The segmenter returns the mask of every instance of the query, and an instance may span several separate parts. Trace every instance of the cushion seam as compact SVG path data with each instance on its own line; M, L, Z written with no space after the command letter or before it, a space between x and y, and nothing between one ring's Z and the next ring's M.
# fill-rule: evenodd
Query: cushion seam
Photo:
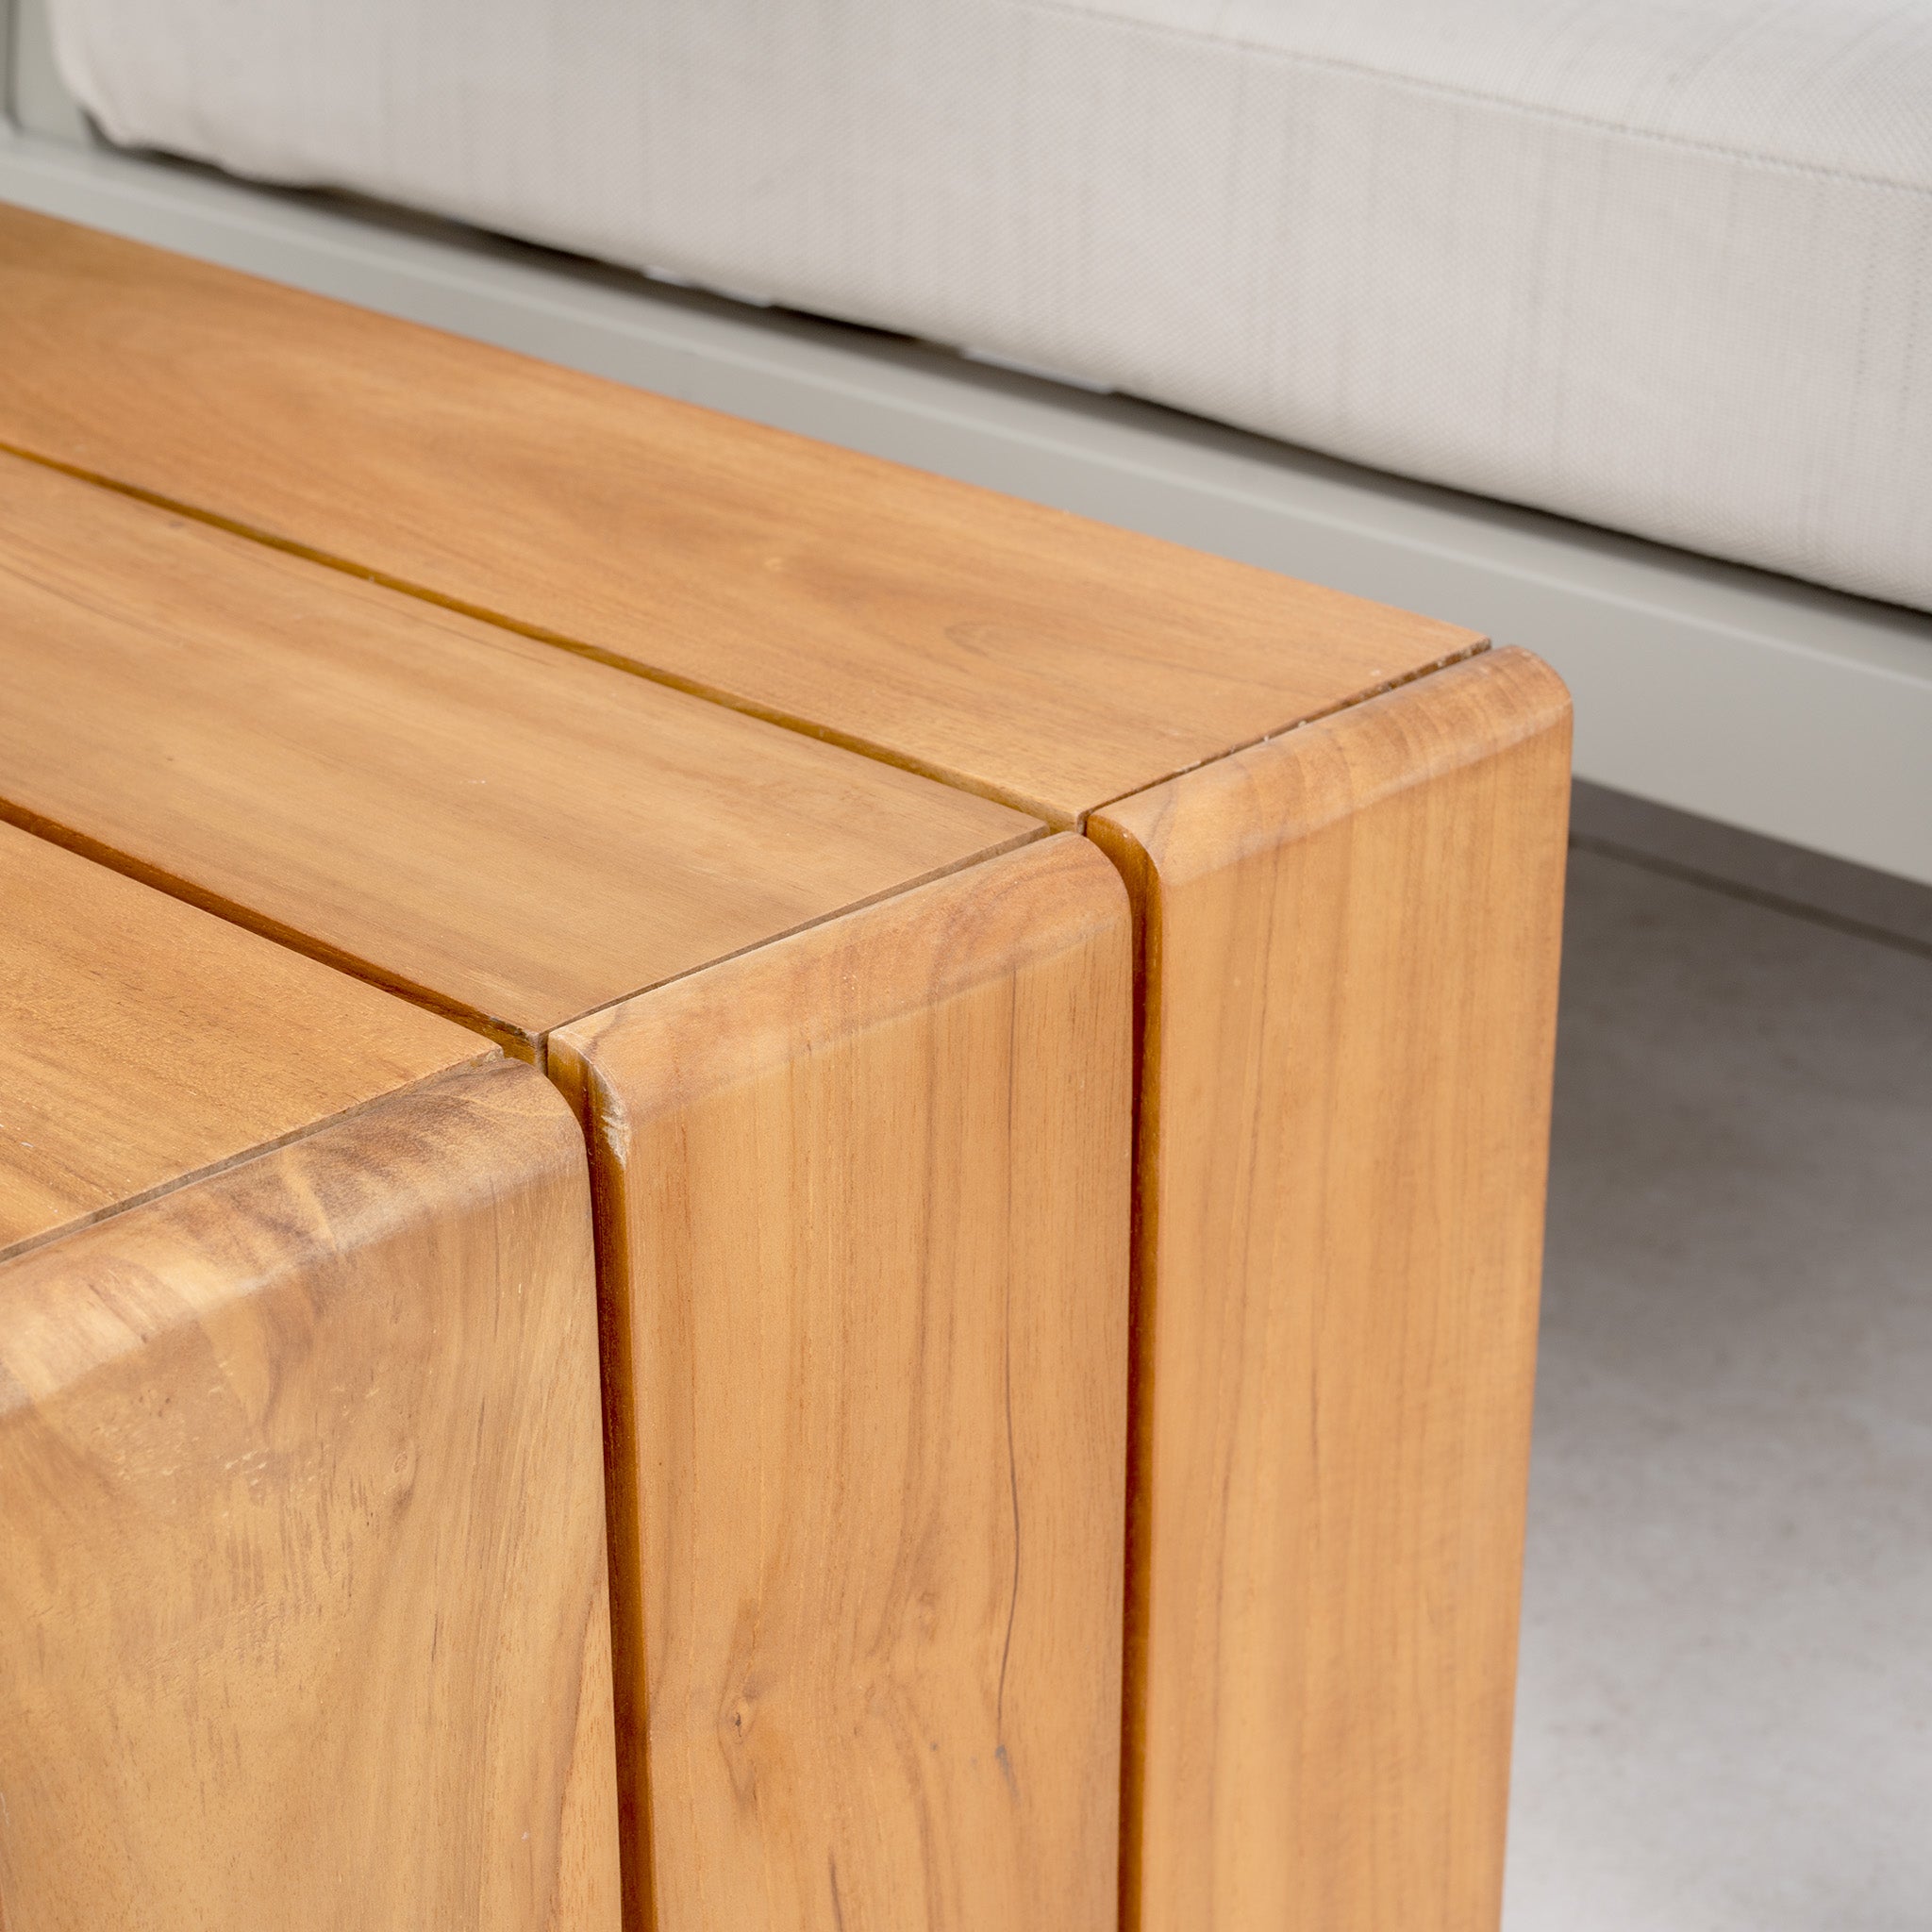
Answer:
M1337 56L1271 46L1256 41L1200 29L1123 17L1062 0L1001 0L1033 13L1059 15L1152 38L1225 48L1280 63L1353 75L1419 93L1499 109L1526 119L1550 122L1811 178L1891 191L1923 198L1932 196L1932 184L1790 158L1724 142L1639 126L1574 109L1526 102L1451 82L1431 80Z

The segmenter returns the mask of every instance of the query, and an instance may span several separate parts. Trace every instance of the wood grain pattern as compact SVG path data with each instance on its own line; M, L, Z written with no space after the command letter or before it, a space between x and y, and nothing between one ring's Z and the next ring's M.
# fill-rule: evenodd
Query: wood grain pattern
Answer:
M1569 772L1569 703L1556 676L1522 652L1487 656L1228 759L1096 816L1091 830L1117 858L1140 909L1145 1008L1139 1163L1136 1511L1129 1569L1128 1922L1145 1932L1283 1927L1310 1932L1486 1932L1499 1915Z
M1067 825L1090 808L1470 651L1474 634L1292 580L751 425L21 211L0 207L0 443L147 491L850 743Z
M0 1258L452 1068L496 1058L497 1050L470 1033L14 828L0 824Z
M615 1932L618 1900L591 1251L583 1153L567 1108L534 1072L500 1061L441 1080L0 1265L0 1924L21 1931L410 1932L426 1927Z
M0 814L32 824L217 911L486 1029L526 1058L551 1026L716 958L1027 838L1040 828L1015 812L13 458L0 459Z
M1541 1145L1566 727L1548 676L1507 653L1477 674L1473 634L815 445L54 223L0 209L0 442L512 625L1070 824L1082 820L1130 879L1142 911L1144 1011L1133 1697L1128 1908L1152 1932L1271 1924L1475 1929L1493 1918L1507 1732ZM450 923L526 998L513 1024L474 986L463 998L523 1052L570 1002L532 989L616 983L589 911L566 933L530 937L532 893L509 890ZM779 1871L776 1913L813 1895L804 1849L847 1828L768 1766L749 1788L789 1794L730 1857L657 1850L667 1898L712 1909ZM503 849L557 868L567 920L634 851L619 841L581 868L516 836ZM704 868L643 897L672 933L719 909ZM718 871L738 879L785 784L750 795L750 758L734 767L749 808ZM254 895L341 806L325 782L307 821L243 881ZM781 893L847 811L838 805L778 869ZM79 608L98 590L66 564L54 601ZM676 971L728 951L720 919ZM249 775L258 787L300 734L285 730ZM387 904L410 905L408 866L381 874ZM589 730L590 705L556 719L556 743ZM677 1788L696 1817L711 1790L695 1771ZM652 1712L675 1740L714 1720ZM676 850L698 834L654 798ZM425 704L391 753L435 727ZM64 725L55 697L25 740ZM141 569L174 571L188 538ZM96 746L108 770L142 749Z
M692 976L557 1035L551 1061L591 1120L601 1207L621 1707L639 1713L626 1775L633 1831L648 1829L658 1926L734 1932L918 1932L918 1927L1111 1932L1115 1923L1125 1407L1130 1074L1128 913L1118 877L1086 841L1060 837Z

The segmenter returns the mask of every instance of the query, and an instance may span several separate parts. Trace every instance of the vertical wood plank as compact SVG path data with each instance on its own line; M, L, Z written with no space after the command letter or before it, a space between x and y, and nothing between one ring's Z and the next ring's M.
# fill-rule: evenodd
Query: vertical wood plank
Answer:
M1130 924L1119 877L1084 841L1061 836L725 963L551 1036L551 1068L580 1098L598 1172L617 1564L620 1702L632 1832L647 1840L657 1924L663 1928L1112 1932L1116 1891L1130 1146Z
M614 1772L591 1239L583 1153L569 1111L533 1071L500 1062L434 1083L0 1264L0 1923L23 1932L242 1932L447 1926L613 1932L618 1923Z
M1138 908L1144 1004L1137 1220L1136 1428L1129 1588L1126 1921L1141 1932L1482 1932L1499 1914L1567 808L1569 707L1557 677L1525 653L1501 650L1317 722L1093 815L1088 829L1120 865Z

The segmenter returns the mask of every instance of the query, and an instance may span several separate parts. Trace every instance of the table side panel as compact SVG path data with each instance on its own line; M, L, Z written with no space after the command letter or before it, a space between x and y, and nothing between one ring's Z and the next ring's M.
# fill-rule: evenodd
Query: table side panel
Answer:
M618 1873L591 1241L583 1147L567 1108L532 1070L501 1061L441 1080L0 1266L0 1923L47 1932L137 1924L156 1932L347 1932L351 1926L617 1932Z
M613 1469L632 1478L613 1494L621 1710L632 1830L649 1834L657 1924L724 1932L1001 1927L1113 1932L1117 1876L1130 1145L1130 941L1120 879L1088 842L1062 835L706 972L553 1037L552 1069L576 1083L598 1166Z
M1569 707L1558 679L1526 653L1504 650L1457 666L1121 805L1090 824L1122 867L1139 908L1145 999L1139 1180L1135 1476L1130 1563L1127 1923L1141 1932L1245 1932L1250 1926L1493 1932L1500 1904L1568 798Z

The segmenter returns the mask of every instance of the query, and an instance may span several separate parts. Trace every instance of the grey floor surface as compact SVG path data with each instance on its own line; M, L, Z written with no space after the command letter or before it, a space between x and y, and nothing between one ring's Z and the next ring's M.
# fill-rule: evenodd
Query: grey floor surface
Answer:
M1807 889L1772 864L1702 881L1667 837L1648 855L1618 847L1628 829L1583 799L1572 864L1505 1932L1902 1932L1932 1927L1932 950L1916 925L1932 897L1887 906L1815 860L1809 912L1771 896Z

